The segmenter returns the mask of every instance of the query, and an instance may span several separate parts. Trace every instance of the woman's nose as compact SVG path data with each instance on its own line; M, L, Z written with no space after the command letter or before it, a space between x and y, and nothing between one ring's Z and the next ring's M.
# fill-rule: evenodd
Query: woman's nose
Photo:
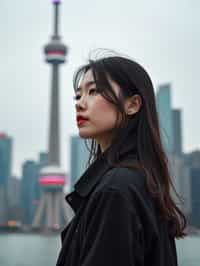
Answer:
M77 111L81 110L86 108L86 101L83 96L78 100L77 101L75 105Z

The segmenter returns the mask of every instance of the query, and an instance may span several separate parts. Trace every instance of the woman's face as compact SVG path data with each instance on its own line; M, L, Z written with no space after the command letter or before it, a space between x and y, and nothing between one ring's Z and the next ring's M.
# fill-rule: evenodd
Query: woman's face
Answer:
M88 119L85 121L81 121L81 119L77 119L77 124L79 131L79 136L82 138L91 138L96 140L100 145L102 151L106 149L109 145L111 141L113 134L113 129L116 125L117 117L117 112L113 105L104 98L96 89L96 85L94 81L93 75L91 70L88 70L83 77L76 92L76 97L77 101L75 106L76 110L76 116L82 116ZM114 81L110 81L112 88L118 96L120 88Z

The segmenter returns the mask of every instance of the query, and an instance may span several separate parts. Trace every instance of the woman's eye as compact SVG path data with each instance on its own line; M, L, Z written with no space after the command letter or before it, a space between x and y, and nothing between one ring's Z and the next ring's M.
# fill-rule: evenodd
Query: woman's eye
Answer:
M97 92L97 89L95 88L93 88L89 90L89 94L91 94L92 92L92 94Z
M94 88L89 90L89 94L92 94L97 93L97 90L98 89ZM79 94L77 94L73 96L74 101L75 100L79 100L81 97L81 95Z

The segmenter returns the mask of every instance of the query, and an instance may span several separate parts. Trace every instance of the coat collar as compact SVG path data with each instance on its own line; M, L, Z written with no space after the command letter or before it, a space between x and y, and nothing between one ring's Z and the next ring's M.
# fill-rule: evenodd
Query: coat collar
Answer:
M96 161L94 161L80 178L74 187L77 192L81 197L85 197L89 195L103 174L113 167L108 163L106 155L108 153L106 152L102 154L101 154L99 158L96 159Z
M113 152L113 149L120 149L119 156L120 161L131 159L137 159L137 136L135 132L133 135L133 127L135 127L135 124L131 124L133 125L127 129L125 134L123 134L123 139L121 147L116 147L116 145L110 145L108 149L99 156L86 170L75 184L74 187L74 191L73 191L65 197L66 200L71 206L75 211L79 208L81 199L87 197L92 191L102 176L110 169L114 167L109 163L108 158L110 151L115 155L115 152Z
M84 198L85 198L90 194L97 183L103 175L106 172L111 168L112 168L107 161L106 158L105 153L101 154L99 158L98 158L90 165L79 179L75 184L74 186L74 190L65 197L66 200L75 212L79 209L80 205Z

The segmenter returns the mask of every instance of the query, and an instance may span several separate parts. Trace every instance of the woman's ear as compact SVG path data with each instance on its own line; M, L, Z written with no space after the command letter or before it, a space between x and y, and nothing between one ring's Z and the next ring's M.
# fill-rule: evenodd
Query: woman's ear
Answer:
M128 115L132 115L136 113L140 110L142 103L142 99L140 95L136 94L132 96L125 100L125 106L124 106L126 114Z

